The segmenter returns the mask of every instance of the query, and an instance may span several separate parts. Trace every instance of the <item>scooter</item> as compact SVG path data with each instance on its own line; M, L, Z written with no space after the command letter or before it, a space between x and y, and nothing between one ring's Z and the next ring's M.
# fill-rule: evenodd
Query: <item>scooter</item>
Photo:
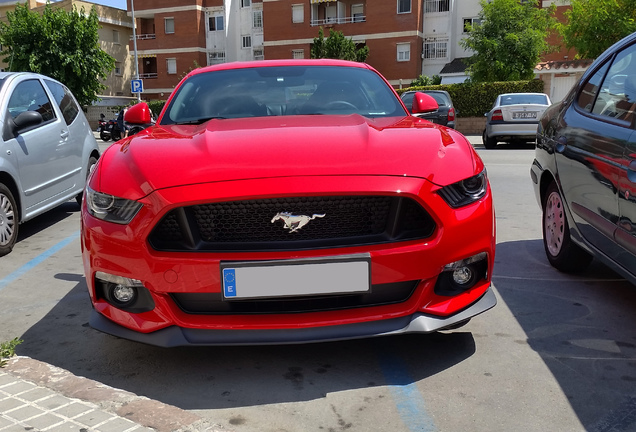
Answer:
M113 120L105 121L101 128L100 133L100 138L106 142L112 139L115 141L121 140L121 132L117 123L116 119L111 119Z

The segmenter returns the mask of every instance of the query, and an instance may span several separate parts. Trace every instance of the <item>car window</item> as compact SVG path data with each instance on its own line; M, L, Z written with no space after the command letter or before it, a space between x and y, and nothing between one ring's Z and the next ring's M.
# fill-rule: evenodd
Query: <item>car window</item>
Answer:
M282 66L211 71L194 75L181 85L172 99L162 119L162 124L189 123L200 123L212 118L239 118L283 115L358 114L368 117L404 116L404 111L392 90L376 73L367 69L346 67L316 66Z
M45 83L53 95L54 99L61 111L67 125L70 125L78 115L80 108L75 101L70 91L64 86L56 82L45 80Z
M56 118L53 106L39 80L31 79L19 83L13 91L8 103L8 111L14 119L23 112L28 111L38 111L42 116L44 123Z
M593 74L583 87L577 101L578 106L585 111L591 112L601 83L606 74L607 70L609 66L609 62L607 62Z
M507 95L502 95L500 103L501 106L521 104L533 104L548 105L548 100L546 95L517 94L511 94Z
M443 93L425 92L427 94L435 99L439 107L445 106L449 106L450 105L450 101L448 99Z
M411 109L415 93L405 93L407 94L403 94L402 97L401 97L404 103L409 110Z
M616 55L603 80L592 108L591 113L607 117L623 122L627 125L632 123L636 115L636 45L632 45Z

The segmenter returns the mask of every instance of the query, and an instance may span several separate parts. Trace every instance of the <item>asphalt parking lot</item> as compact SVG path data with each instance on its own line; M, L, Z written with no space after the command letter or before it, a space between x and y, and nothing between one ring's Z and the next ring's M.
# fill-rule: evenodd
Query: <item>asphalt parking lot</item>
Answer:
M494 194L497 217L497 259L493 277L499 304L457 331L342 342L287 346L160 349L122 340L96 332L87 325L90 306L83 277L78 238L79 216L77 204L70 202L24 225L14 252L2 259L0 266L0 340L23 338L18 354L101 385L126 393L134 401L147 399L162 405L144 409L132 403L126 412L124 402L92 396L99 409L133 420L141 427L162 430L156 419L164 408L195 416L179 425L162 425L167 429L251 431L584 431L636 431L636 317L636 289L597 262L583 275L564 275L551 268L546 260L541 239L541 214L532 192L529 169L533 156L532 146L501 146L494 150L482 149L479 137L470 137L487 167Z

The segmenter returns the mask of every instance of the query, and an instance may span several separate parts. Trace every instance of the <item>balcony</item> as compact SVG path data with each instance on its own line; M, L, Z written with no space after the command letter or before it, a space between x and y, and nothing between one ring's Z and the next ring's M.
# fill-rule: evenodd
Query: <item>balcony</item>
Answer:
M140 79L156 79L158 78L158 74L156 73L140 73L139 76Z
M136 35L137 40L145 40L156 39L156 34L152 33L153 34L140 34ZM131 40L133 40L133 36L131 34L130 39Z
M345 17L329 17L325 19L313 19L309 22L311 26L321 26L337 24L342 24L357 23L366 22L366 16L362 15L355 15L357 16Z

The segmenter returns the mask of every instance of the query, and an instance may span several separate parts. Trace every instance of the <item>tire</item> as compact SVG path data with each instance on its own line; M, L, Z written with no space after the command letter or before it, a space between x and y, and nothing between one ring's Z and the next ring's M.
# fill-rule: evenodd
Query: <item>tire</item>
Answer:
M134 126L129 129L128 134L129 137L134 135L144 130L144 127L140 126Z
M486 149L494 149L497 145L497 140L494 138L489 137L486 135L486 131L485 129L482 135L482 141Z
M570 234L569 226L565 212L563 199L554 180L549 186L546 192L543 203L543 212L542 219L544 248L547 258L551 265L560 271L570 273L579 272L587 268L593 257L579 246L572 242Z
M18 211L16 202L11 192L4 184L0 183L0 257L10 253L17 240L18 232Z
M97 162L97 158L93 156L91 156L88 163L87 167L87 171L86 178L87 178ZM83 192L76 195L76 200L77 202L80 206L81 208L83 196Z
M111 137L110 138L110 134L108 134L104 131L101 131L100 134L100 138L105 142L109 141Z

